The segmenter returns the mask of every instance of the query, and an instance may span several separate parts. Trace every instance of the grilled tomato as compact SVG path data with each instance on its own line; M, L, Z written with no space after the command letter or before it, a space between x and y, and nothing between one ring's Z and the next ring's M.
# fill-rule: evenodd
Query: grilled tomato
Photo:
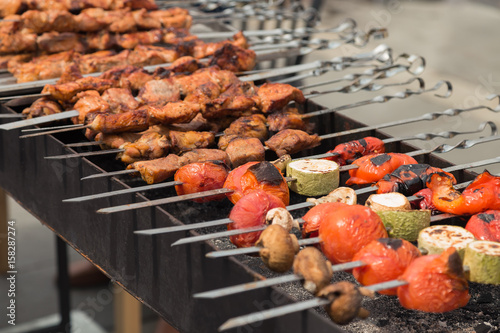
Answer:
M396 279L402 274L412 261L421 255L420 251L412 244L406 240L394 238L383 238L373 241L364 247L353 256L353 261L361 260L367 264L367 265L353 269L353 275L361 284L365 286L384 282ZM386 295L397 295L397 289L393 288L378 292Z
M483 213L477 214L472 216L465 227L465 229L469 231L474 235L476 239L481 240L486 240L491 241L500 242L500 210L488 210Z
M388 235L381 219L374 211L367 207L360 205L350 205L338 203L334 210L324 215L319 228L319 236L321 239L321 249L328 259L333 263L342 263L351 261L355 254L362 248L373 240L381 238L387 238Z
M232 189L234 192L228 195L229 200L234 204L246 194L257 189L263 190L280 198L285 205L289 205L289 189L286 181L276 166L269 162L264 161L262 162L249 162L237 168L230 172L224 184L224 188Z
M255 227L264 226L266 222L266 215L269 210L280 207L284 208L285 206L281 199L261 189L257 189L242 197L235 205L232 209L229 216L233 223L228 224L228 230L251 228ZM260 236L261 231L256 232L246 233L230 237L231 242L238 247L246 247L253 246Z
M409 309L438 313L450 311L465 306L468 302L470 298L468 284L463 271L461 258L455 248L451 247L439 255L432 255L422 256L414 260L399 279L409 282L409 283L398 288L397 295L402 306Z
M181 185L176 185L175 188L178 195L188 194L222 188L228 174L228 168L224 163L215 161L213 162L191 163L179 168L174 175L174 180L184 183ZM196 199L194 199L195 202L206 202L214 200L219 200L225 198L226 194L222 194Z

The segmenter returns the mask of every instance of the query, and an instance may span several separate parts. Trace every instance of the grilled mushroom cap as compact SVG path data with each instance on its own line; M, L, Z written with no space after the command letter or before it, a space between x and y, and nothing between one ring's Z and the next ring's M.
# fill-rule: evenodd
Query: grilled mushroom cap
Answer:
M357 317L365 319L370 314L367 310L361 307L362 296L374 297L374 293L366 288L358 287L351 283L346 281L342 281L323 288L316 296L324 298L332 302L329 305L325 306L325 309L333 321L338 324L343 325L347 324Z
M259 252L261 258L266 265L272 270L278 272L286 272L292 267L295 255L298 251L299 248L297 239L294 234L289 234L282 226L275 224L269 226L263 231L255 245L262 248Z
M326 260L320 251L314 247L306 247L297 254L293 263L294 273L304 278L303 285L305 289L314 294L315 294L329 284L333 276L333 273L330 261Z
M271 224L276 224L280 225L285 228L286 232L290 232L294 227L300 230L300 226L299 226L297 221L293 219L292 215L290 214L288 210L284 208L278 207L279 208L274 208L268 211L266 215L266 224L270 225Z

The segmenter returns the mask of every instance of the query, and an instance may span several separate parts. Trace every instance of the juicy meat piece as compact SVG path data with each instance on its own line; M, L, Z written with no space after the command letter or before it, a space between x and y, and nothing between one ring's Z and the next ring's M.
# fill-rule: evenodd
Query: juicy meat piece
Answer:
M399 300L402 306L406 308L428 312L439 313L450 311L465 306L468 302L470 298L468 283L465 277L460 256L454 247L450 247L439 255L428 255L415 259L400 278L409 284L399 287L397 292Z
M129 63L127 61L130 51L126 50L117 54L113 51L101 51L86 55L82 55L78 63L82 73L85 74L96 72L103 72L117 66Z
M265 161L261 162L249 162L232 170L225 182L224 187L235 191L227 196L232 203L235 203L249 193L257 189L263 190L280 198L285 205L288 205L289 201L289 191L287 183L278 168L269 162Z
M285 107L289 102L294 101L302 105L305 101L305 98L302 92L298 89L288 84L276 83L266 83L259 88L257 93L260 100L261 111L264 113L270 113L281 109Z
M207 148L213 145L215 140L214 134L210 132L202 132L190 131L184 132L174 131L170 131L169 135L170 141L172 145L173 150L178 153L195 149L200 148Z
M309 123L303 119L297 108L290 107L286 107L283 111L279 111L268 115L267 119L269 126L269 130L273 132L278 132L285 129L298 129L306 132L310 132L313 129L314 125Z
M75 31L86 32L97 32L104 29L108 25L97 17L91 15L87 12L90 9L84 9L78 15L74 16L74 23Z
M245 82L239 82L233 85L232 85L219 96L208 103L205 110L203 112L203 116L207 119L211 119L229 115L234 116L238 116L243 112L250 110L256 106L256 88L253 83Z
M0 33L0 53L16 53L31 52L36 51L36 43L37 35L32 33L22 33L18 32L13 34Z
M182 195L202 192L222 188L225 180L228 174L228 168L224 163L217 161L211 162L204 162L187 164L179 169L174 176L174 180L182 183L182 185L176 185L175 187L177 195ZM225 193L220 195L217 195L194 199L195 202L205 202L224 199L226 197Z
M188 12L184 12L178 11L174 12L168 9L166 10L161 10L150 12L150 15L154 18L159 21L164 28L171 28L169 27L178 28L190 28L192 23L192 19Z
M239 83L239 80L233 72L221 70L216 67L209 67L200 69L188 76L183 76L175 77L176 83L180 86L181 94L186 95L194 91L206 83L212 82L218 85L223 92L230 86L235 83Z
M164 68L172 73L192 73L201 68L202 67L201 63L194 58L190 56L183 56L185 57L181 57L174 61L168 67Z
M36 43L38 51L43 53L50 54L74 50L74 51L82 53L86 52L86 48L82 42L77 34L70 32L47 32L38 37L37 38Z
M352 162L352 164L359 166L355 169L349 170L350 178L346 181L346 185L358 184L367 184L376 182L383 178L387 174L389 174L394 171L399 167L406 164L417 164L417 161L412 157L404 154L396 153L383 153L381 154L377 154L364 156Z
M264 147L259 139L255 138L236 138L230 142L225 150L229 157L231 164L233 168L237 167L251 161L265 161L265 151Z
M61 106L56 102L46 97L42 97L33 102L31 106L23 110L22 113L28 115L26 119L29 119L52 114L59 113L63 110Z
M143 103L150 105L159 106L159 107L163 106L168 102L180 101L180 91L178 86L174 83L173 79L164 79L162 80L153 80L146 82L144 86L140 90L138 97Z
M40 34L46 32L71 32L75 31L75 23L74 16L70 12L62 10L51 10L45 11L29 10L22 14L21 17L23 21L24 28L31 30L35 33Z
M240 32L239 32L233 36L233 41L227 40L219 42L209 43L205 43L200 40L194 47L193 56L198 59L204 58L212 55L218 50L222 48L227 44L232 44L241 48L246 49L248 48L247 38Z
M94 140L103 142L103 148L111 148L116 149L127 143L133 142L139 139L142 136L138 133L129 132L117 134L107 134L99 132L95 137Z
M136 141L123 144L123 146L119 147L125 149L125 151L119 155L120 160L126 164L130 164L140 160L147 160L160 158L168 154L171 146L167 137L156 132L150 132L144 134Z
M184 99L185 102L193 103L198 105L202 113L206 113L207 108L211 105L209 104L220 95L221 91L220 87L216 83L212 82L207 82L188 94Z
M199 105L191 103L187 103L183 101L177 102L171 102L162 107L148 106L147 109L153 121L157 121L163 124L182 123L187 123L194 119L194 118L199 112Z
M157 64L170 63L176 59L181 55L175 50L162 47L147 45L139 45L130 52L130 54L127 59L128 64L140 67Z
M113 112L118 113L123 112L132 111L138 108L140 104L134 97L130 91L131 90L120 88L108 88L102 95L103 100L107 102Z
M173 124L170 126L173 130L184 131L208 131L216 133L219 131L219 127L217 124L210 122L203 118L202 114L198 113L193 120L188 123Z
M162 29L163 33L163 40L162 38L163 43L177 45L181 45L186 46L187 50L186 50L188 54L192 54L191 47L192 44L194 47L194 43L198 38L194 35L190 35L189 29L179 28L175 28L172 27L168 28Z
M286 154L293 154L303 150L312 148L317 146L321 143L321 139L317 134L310 135L304 131L291 129L287 129L277 133L264 143L270 149L276 152L276 154L280 157Z
M210 66L215 65L219 66L221 69L228 70L234 72L239 72L252 70L255 66L256 62L256 55L255 51L249 49L245 49L235 45L227 43L222 47L215 51L209 63Z
M23 4L23 0L4 0L0 1L0 16L3 17L15 14L19 12Z
M51 97L61 102L74 102L76 96L77 98L78 93L83 92L90 90L94 90L98 92L102 92L114 86L114 82L110 80L92 77L89 76L75 81L61 84L50 85L46 85L41 93L50 93Z
M133 15L129 10L118 10L114 11L109 11L104 14L101 18L107 25L107 29L111 32L118 33L122 33L131 31L135 31L136 27Z
M102 114L104 113L97 114L90 124L90 127L95 131L106 133L118 133L130 131L141 131L146 130L149 126L149 117L147 111L141 109L133 111L116 114Z
M71 82L76 81L83 78L83 77L77 65L76 64L72 64L66 68L65 69L63 73L59 79L56 84L62 84Z
M74 123L84 124L88 114L95 113L104 113L110 111L110 107L101 97L98 91L92 90L88 90L77 94L78 100L73 108L79 112L79 116L74 119Z
M136 162L128 166L127 169L134 169L140 172L142 178L149 184L159 183L174 175L177 169L185 165L196 162L215 161L221 161L225 163L229 162L228 156L225 152L215 149L195 149L197 150L190 151L180 156L174 154L170 154L166 157L153 160Z
M228 128L224 130L224 135L220 138L218 143L219 149L225 150L227 146L233 139L238 138L256 138L262 141L268 137L268 132L266 124L266 119L263 115L257 114L253 114L255 115L241 117L232 122Z
M142 88L146 82L150 81L152 77L148 72L141 68L128 65L124 66L116 67L105 72L100 75L99 78L114 81L116 87L127 88L134 90L138 90Z
M138 10L132 12L133 17L136 25L138 29L145 30L158 29L162 27L161 22L154 18L145 8Z
M265 225L266 215L268 211L274 208L286 208L281 199L261 189L258 189L253 191L239 200L232 209L229 218L234 222L227 225L229 230L260 227ZM256 232L245 233L230 237L231 242L238 247L249 247L254 245L260 237L261 231Z
M268 137L268 132L266 124L266 119L263 115L257 114L253 114L255 115L241 117L234 121L224 132L224 134L231 135L237 135L241 137L248 137L257 138L262 141Z
M149 31L144 31L132 33L117 35L114 40L115 42L114 48L118 46L125 49L132 49L140 45L150 45L162 42L163 35L161 30L151 30Z
M12 64L17 63L22 63L30 60L34 57L32 53L27 53L25 54L18 54L0 55L0 69L7 69L8 67L8 63L11 62Z

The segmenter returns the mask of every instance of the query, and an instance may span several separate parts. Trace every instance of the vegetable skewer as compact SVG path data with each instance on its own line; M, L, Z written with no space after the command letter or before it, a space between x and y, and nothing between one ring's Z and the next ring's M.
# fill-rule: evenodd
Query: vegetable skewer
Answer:
M182 200L177 197L161 199L120 206L105 208L98 210L98 213L114 213L126 210L130 210L158 205L166 204L172 202L177 202ZM463 164L459 166L451 167L444 170L446 171L453 170L457 170L463 168L468 168L490 164L497 163L499 158L495 158L493 159L485 160L467 164ZM464 145L458 144L457 147L460 148L469 148L467 147L461 147ZM212 195L210 191L206 191L206 196ZM455 148L453 146L443 152L449 151ZM199 194L196 198L201 198L203 194ZM225 192L230 194L230 191ZM217 194L222 194L218 192Z
M179 184L175 182L169 182L167 183L163 183L163 185L157 184L153 186L142 186L124 190L113 191L104 193L91 195L68 199L62 200L65 202L78 202L113 196L115 195L145 191L152 189L158 189L158 188L174 186ZM436 133L420 133L412 136L408 136L399 138L394 138L386 139L382 140L383 143L396 142L407 140L411 140L415 139L422 140L430 140L437 137L446 138L451 138L457 135L468 134L474 133L482 131L487 123L482 123L476 131L469 131L463 132L451 131ZM329 153L325 154L307 157L310 158L318 158L334 156L339 155L334 153ZM491 129L494 129L493 125Z
M168 227L142 230L134 231L135 234L142 235L152 235L172 232L190 230L202 228L229 224L233 222L230 219L227 218L218 220L188 224L181 226ZM471 168L483 166L500 162L500 156L495 158L464 164L458 165L443 169L445 171L450 172L459 170L467 168ZM286 207L289 210L300 209L314 206L316 204L309 202L305 202ZM457 185L457 189L463 188L467 186L471 182L464 182L464 183ZM413 200L417 199L417 197L409 197L409 200ZM355 191L357 193L365 189L360 189ZM144 203L146 207L148 202ZM158 199L163 201L166 199Z

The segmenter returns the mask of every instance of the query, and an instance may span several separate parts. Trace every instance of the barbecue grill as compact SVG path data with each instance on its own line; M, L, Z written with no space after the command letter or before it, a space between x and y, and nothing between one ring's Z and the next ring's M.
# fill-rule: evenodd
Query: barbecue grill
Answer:
M86 137L76 132L19 140L20 130L0 131L0 183L3 188L57 235L100 268L116 282L182 332L215 332L222 323L232 317L290 303L311 297L297 283L251 291L214 300L193 299L195 293L278 275L266 269L258 257L240 256L217 260L205 258L207 252L233 247L228 240L219 239L214 241L191 244L185 247L170 247L172 243L185 234L176 233L145 237L133 235L135 230L173 226L227 217L232 206L228 201L201 203L183 202L108 215L95 214L100 208L150 200L175 195L173 188L114 197L77 204L62 203L63 199L144 185L136 178L105 178L81 181L82 177L102 172L122 170L122 164L105 156L68 160L47 161L43 157L78 152L63 145L70 143L84 141ZM397 331L404 327L410 331L471 331L486 322L500 328L497 309L500 302L500 288L471 283L471 300L466 307L445 314L427 314L403 309L395 298L380 296L363 304L371 311L371 317L364 321L356 321L345 327L341 328L331 322L322 310L313 309L237 328L233 332L290 332ZM312 119L319 134L332 133L366 126L362 123L339 113L330 113ZM367 130L356 134L324 140L321 146L301 153L301 156L323 153L326 147L332 147L339 143L369 135L389 139L389 134L380 130ZM449 162L434 154L418 156L417 161L439 167L451 166ZM418 148L400 141L387 146L387 151L408 152ZM458 182L472 180L475 175L467 170L455 172ZM321 105L308 101L304 108L305 113L325 109ZM23 108L2 105L0 111L6 114L18 112ZM223 228L214 228L185 232L186 236L212 232ZM349 274L341 272L334 276L335 281L354 280ZM464 225L465 221L461 218L446 220L447 224ZM292 193L291 203L303 202L303 197ZM302 216L305 210L295 212L294 216ZM267 160L274 158L270 152ZM344 174L341 183L347 179ZM437 321L441 327L434 326Z

